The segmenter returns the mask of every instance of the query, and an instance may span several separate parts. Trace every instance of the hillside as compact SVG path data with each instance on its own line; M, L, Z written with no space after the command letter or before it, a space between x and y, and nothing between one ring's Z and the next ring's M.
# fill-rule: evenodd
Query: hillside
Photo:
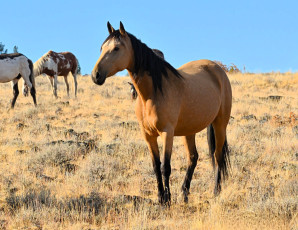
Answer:
M89 77L78 77L78 99L73 98L73 81L70 76L71 96L67 98L63 79L59 77L58 93L59 99L54 99L48 80L42 77L36 79L38 108L33 107L32 97L25 98L21 93L13 110L9 110L9 102L12 97L12 91L10 83L0 85L0 229L240 229L298 229L297 209L298 185L297 175L298 145L298 95L298 73L244 74L229 74L233 92L233 106L227 136L231 151L232 174L225 184L219 197L213 198L214 181L211 162L208 153L206 130L197 134L196 139L199 159L190 190L189 202L186 206L179 198L180 190L186 170L186 162L183 143L180 137L175 137L172 159L171 187L173 200L170 209L157 205L157 189L151 161L146 145L142 138L134 112L135 102L130 99L129 77L115 77L107 79L105 85L100 87L94 84Z

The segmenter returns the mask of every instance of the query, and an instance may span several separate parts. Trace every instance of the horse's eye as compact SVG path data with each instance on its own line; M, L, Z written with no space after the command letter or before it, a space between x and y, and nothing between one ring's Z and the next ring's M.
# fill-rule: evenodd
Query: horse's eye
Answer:
M114 51L118 51L119 49L119 47L115 47L114 50Z

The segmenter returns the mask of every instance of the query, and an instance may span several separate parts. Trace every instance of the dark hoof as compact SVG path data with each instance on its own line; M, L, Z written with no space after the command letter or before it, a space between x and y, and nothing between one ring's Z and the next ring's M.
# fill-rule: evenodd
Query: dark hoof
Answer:
M221 190L221 187L220 186L216 186L214 189L214 196L216 197L220 194Z
M163 201L164 199L164 204L168 206L170 206L171 200L171 196L170 192L166 191L165 193L164 191Z
M188 195L187 194L183 194L184 198L184 203L188 203Z
M180 200L182 200L183 198L184 203L188 203L188 199L189 191L184 184L181 188L182 193L180 197L181 197Z
M171 198L171 194L167 192L162 193L164 194L160 194L159 192L158 196L158 200L161 205L170 206Z
M162 204L164 203L164 197L163 193L158 193L158 201L161 205Z

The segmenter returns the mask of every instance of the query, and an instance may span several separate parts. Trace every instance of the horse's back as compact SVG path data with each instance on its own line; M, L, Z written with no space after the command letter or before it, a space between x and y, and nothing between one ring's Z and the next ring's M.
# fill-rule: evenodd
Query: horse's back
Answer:
M73 53L69 52L60 52L62 53L58 53L62 55L67 59L71 66L70 65L70 70L72 73L76 73L78 65L76 57Z
M75 55L70 52L56 52L51 50L42 56L41 60L42 65L47 68L43 73L52 76L52 75L67 76L71 71L73 75L76 72L78 65ZM35 62L38 63L38 62L39 61ZM38 65L39 64L35 65L38 66Z
M203 60L198 60L189 62L185 64L178 68L179 71L181 71L187 75L192 76L199 74L203 71L207 71L208 72L212 75L215 75L226 76L226 74L225 72L219 65L212 61L205 59L201 59Z
M212 61L205 59L201 59L203 60L192 61L185 64L181 66L178 70L181 74L186 80L186 85L188 81L192 85L196 85L196 83L202 85L203 83L204 87L214 87L221 91L230 91L230 83L227 75L225 72L219 65Z

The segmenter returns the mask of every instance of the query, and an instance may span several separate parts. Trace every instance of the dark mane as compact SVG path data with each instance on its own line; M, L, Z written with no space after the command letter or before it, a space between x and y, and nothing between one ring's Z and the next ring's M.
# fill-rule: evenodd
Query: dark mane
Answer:
M9 54L0 54L0 60L7 59L8 58L12 59L16 57L23 56L25 56L23 54L19 53L11 53Z
M159 89L162 94L162 77L168 78L168 74L167 69L173 73L176 77L181 79L183 78L177 70L171 65L166 61L154 53L152 49L150 49L147 45L143 43L133 35L129 33L127 33L131 41L132 47L133 48L135 61L134 62L134 70L132 70L134 77L138 75L141 76L144 72L148 72L152 79L155 92ZM115 38L121 40L121 35L119 31L120 30L116 30L112 33L111 33L103 43L103 44L110 39Z

